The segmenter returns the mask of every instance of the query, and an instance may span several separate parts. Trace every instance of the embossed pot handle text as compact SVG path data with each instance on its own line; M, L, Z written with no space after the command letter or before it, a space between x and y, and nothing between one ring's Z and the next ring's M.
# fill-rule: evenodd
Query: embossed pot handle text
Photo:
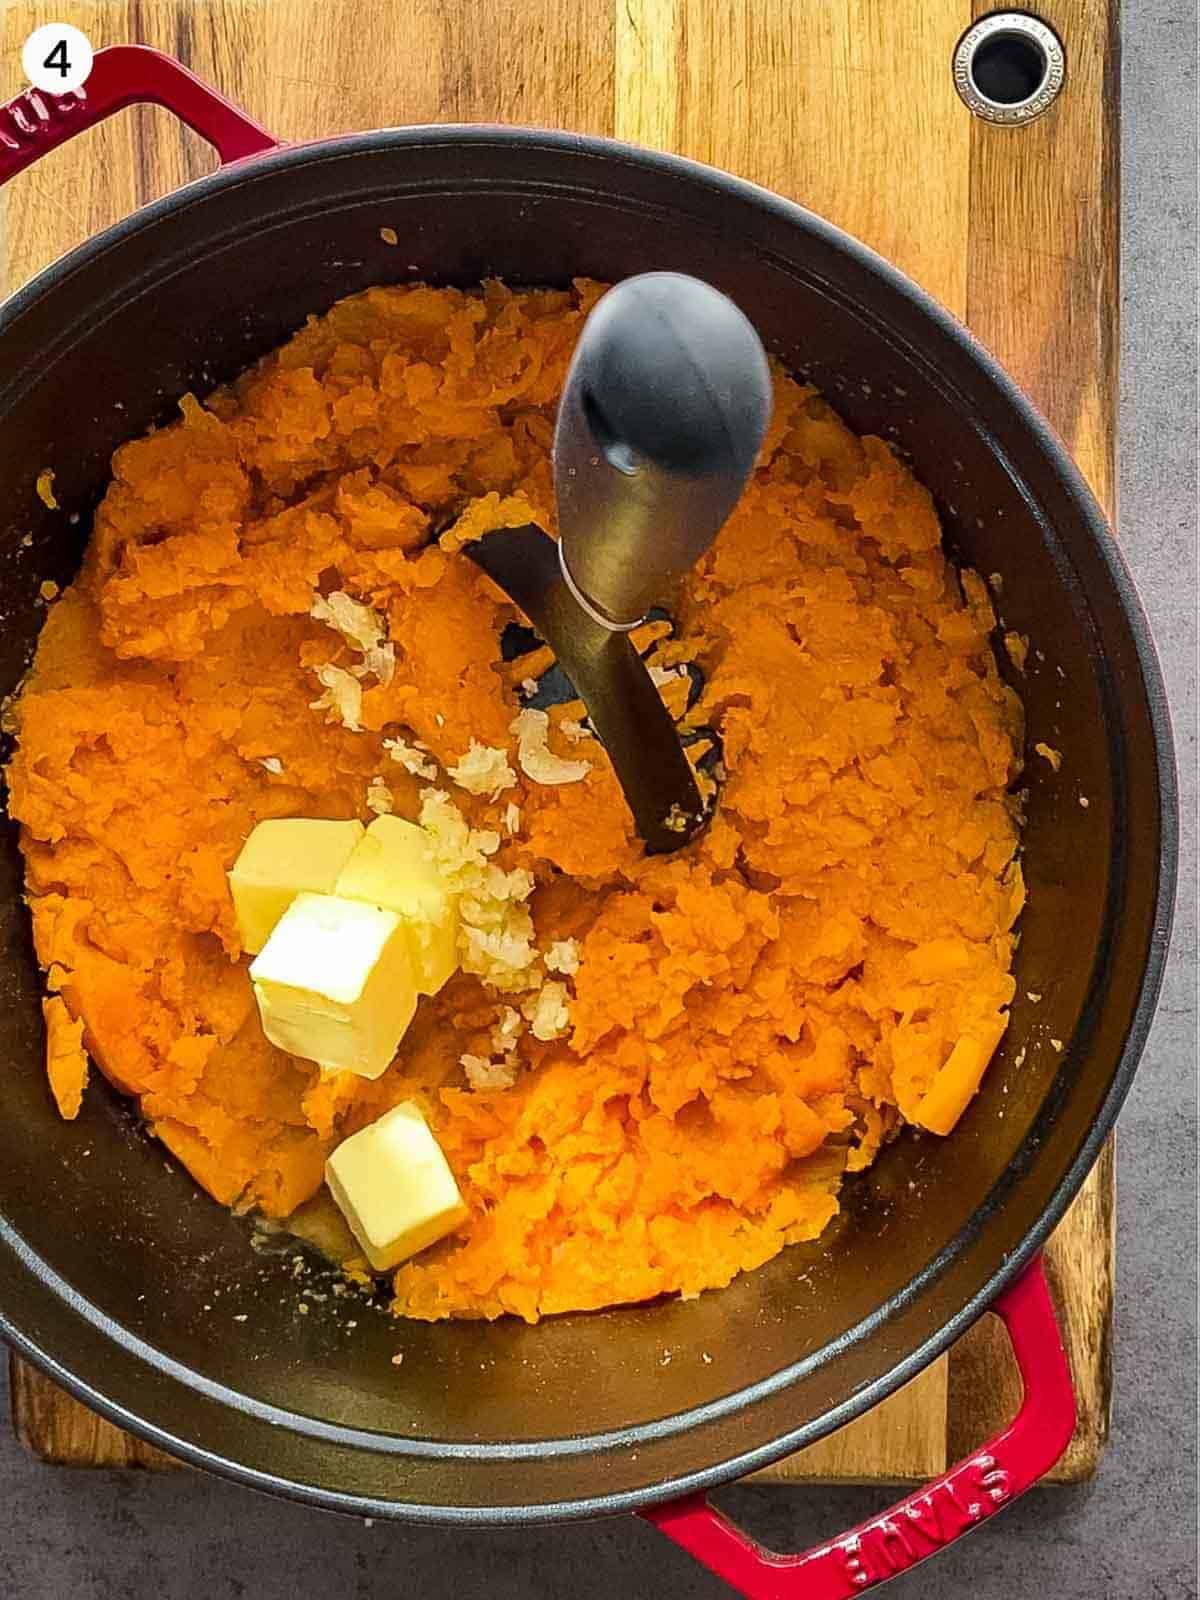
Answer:
M59 97L30 87L0 108L0 186L48 152L118 111L136 104L154 103L167 108L215 147L223 164L278 147L279 141L173 58L145 46L120 45L97 51L89 78L83 88Z
M1076 1411L1071 1375L1039 1255L993 1305L1009 1333L1025 1392L1015 1421L981 1449L891 1509L830 1542L799 1555L782 1555L766 1550L709 1505L701 1494L642 1513L663 1532L749 1600L848 1600L916 1565L1004 1506L1042 1477L1062 1455L1073 1435Z

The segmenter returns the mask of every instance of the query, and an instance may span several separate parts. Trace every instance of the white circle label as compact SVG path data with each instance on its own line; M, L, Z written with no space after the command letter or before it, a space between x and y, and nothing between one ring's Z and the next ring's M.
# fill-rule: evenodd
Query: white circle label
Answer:
M50 23L39 27L28 36L22 49L22 63L26 76L37 89L52 94L65 94L79 89L85 84L92 70L94 51L86 35L73 25L62 23Z

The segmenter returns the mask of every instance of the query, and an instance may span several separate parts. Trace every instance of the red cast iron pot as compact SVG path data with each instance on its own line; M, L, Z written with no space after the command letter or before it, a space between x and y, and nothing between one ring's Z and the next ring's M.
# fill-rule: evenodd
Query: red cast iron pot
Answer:
M42 580L70 581L115 446L172 415L179 395L229 377L342 295L398 278L468 285L491 273L526 284L681 268L731 293L778 354L827 393L855 429L893 438L937 498L952 548L975 569L1002 574L1005 621L1037 644L1022 683L1031 736L1063 749L1062 771L1031 761L1018 993L1042 992L1036 1012L1023 998L981 1093L950 1140L903 1137L846 1189L844 1217L817 1246L793 1248L721 1293L545 1322L420 1326L364 1314L350 1339L332 1302L299 1319L287 1260L253 1256L246 1226L199 1193L114 1096L93 1091L79 1123L60 1123L43 1084L40 993L12 828L0 864L5 1071L0 1080L0 1326L16 1348L93 1407L170 1452L254 1486L359 1514L449 1523L518 1523L638 1510L750 1596L846 1597L911 1564L1020 1493L1058 1459L1073 1429L1074 1397L1037 1253L1093 1163L1127 1090L1146 1035L1165 957L1176 857L1172 753L1160 676L1135 592L1099 510L1047 425L963 329L891 267L811 214L727 175L604 140L507 127L410 127L285 148L177 64L144 48L103 50L84 91L57 99L29 91L0 111L0 181L115 110L141 100L164 104L210 140L228 165L95 238L37 277L0 311L0 542L5 562L1 693L18 682L42 617L34 603ZM989 1306L1007 1321L1027 1390L1017 1422L937 1483L871 1523L803 1557L766 1554L706 1506L703 1491L808 1444L867 1410L933 1360ZM31 482L47 466L76 527L40 506Z

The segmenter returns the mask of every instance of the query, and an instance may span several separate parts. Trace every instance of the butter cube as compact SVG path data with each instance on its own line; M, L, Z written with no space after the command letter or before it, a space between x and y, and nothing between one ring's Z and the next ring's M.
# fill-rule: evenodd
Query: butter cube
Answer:
M458 965L457 942L458 918L456 897L449 892L435 862L427 851L425 830L415 823L390 815L382 815L371 823L338 876L336 894L381 906L398 914L405 922L410 935L418 991L429 996L437 993Z
M325 1175L330 1192L376 1271L387 1271L457 1228L469 1216L449 1165L415 1102L404 1102L339 1145L326 1162Z
M300 893L282 916L250 969L265 1034L279 1048L327 1067L350 1071L371 1080L385 1072L415 1011L418 1000L407 933L399 915L380 907L331 895Z
M261 821L249 836L228 876L243 950L253 955L261 951L277 922L300 892L331 893L339 874L366 831L361 822L300 818Z

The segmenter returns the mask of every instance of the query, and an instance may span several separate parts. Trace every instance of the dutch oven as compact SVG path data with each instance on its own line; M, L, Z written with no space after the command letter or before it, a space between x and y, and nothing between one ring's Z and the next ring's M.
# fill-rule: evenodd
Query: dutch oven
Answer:
M31 658L42 580L70 581L116 446L173 416L179 396L229 378L341 297L382 281L557 283L674 268L709 280L744 308L772 351L822 389L854 429L892 439L936 498L953 556L1002 580L1004 623L1035 641L1021 689L1031 735L1063 750L1062 772L1031 763L1023 862L1029 890L1016 963L1017 991L1043 994L1036 1015L1022 999L981 1092L949 1140L906 1134L846 1186L844 1214L819 1244L794 1247L719 1293L543 1322L412 1324L365 1314L351 1338L331 1302L297 1318L289 1255L254 1254L248 1226L199 1193L114 1094L94 1093L79 1123L60 1123L44 1086L40 993L12 825L1 860L0 1329L15 1348L96 1410L169 1452L246 1484L356 1514L450 1524L518 1524L639 1510L750 1596L848 1597L918 1560L1026 1489L1064 1450L1075 1419L1071 1383L1037 1253L1092 1166L1132 1080L1161 979L1176 871L1173 757L1162 683L1133 584L1097 505L1046 423L965 330L897 271L827 223L770 193L706 167L605 140L506 126L414 126L284 146L169 58L136 46L100 51L85 89L58 98L30 90L0 110L0 181L116 110L139 101L164 104L214 144L225 165L87 242L38 276L0 309L0 541L4 564L0 693L12 692ZM922 1369L990 1307L1008 1323L1026 1393L1013 1427L890 1513L802 1557L766 1554L706 1505L703 1492L814 1441L864 1412ZM48 467L67 519L33 497L34 476ZM1035 1023L1063 1049L1021 1049Z

